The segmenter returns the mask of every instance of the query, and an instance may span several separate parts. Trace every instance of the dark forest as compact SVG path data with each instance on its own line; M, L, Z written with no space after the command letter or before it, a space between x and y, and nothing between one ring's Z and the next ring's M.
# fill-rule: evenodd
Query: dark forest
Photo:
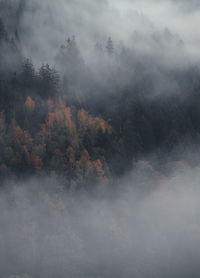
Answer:
M0 278L62 278L66 277L81 278L177 277L199 277L199 235L200 227L199 216L200 122L200 65L197 51L188 48L189 43L186 38L191 34L189 27L185 38L166 24L159 26L135 12L126 15L127 32L102 25L102 34L94 21L99 8L105 21L107 12L114 26L118 26L119 13L114 23L114 17L120 9L127 7L137 10L147 0L124 3L111 1L74 1L61 0L56 4L52 1L41 3L36 0L18 1L0 0L0 216ZM200 11L198 2L192 1L190 5L180 1L168 1L164 4L151 0L146 6L159 9L175 9L181 22L186 13L191 21ZM127 20L139 20L130 34ZM60 19L66 26L65 32L58 24ZM140 30L138 26L144 24L150 31ZM90 17L90 27L81 26ZM66 20L62 17L66 11Z

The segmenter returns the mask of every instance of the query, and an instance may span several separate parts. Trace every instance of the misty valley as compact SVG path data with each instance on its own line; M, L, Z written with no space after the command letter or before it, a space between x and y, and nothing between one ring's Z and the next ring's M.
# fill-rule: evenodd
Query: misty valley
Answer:
M200 80L199 30L195 30L200 18L200 6L198 1L148 0L57 0L0 0L0 278L165 278L198 278L200 273Z

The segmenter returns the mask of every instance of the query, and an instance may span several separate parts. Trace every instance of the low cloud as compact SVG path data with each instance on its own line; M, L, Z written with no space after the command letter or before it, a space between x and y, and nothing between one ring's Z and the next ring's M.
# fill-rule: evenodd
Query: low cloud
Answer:
M37 62L42 62L52 61L60 46L68 36L76 35L82 52L87 53L87 48L92 49L96 41L106 42L108 36L112 36L117 45L120 41L124 41L126 45L133 47L136 42L130 39L135 31L144 36L150 36L156 32L161 32L168 28L173 35L179 37L184 43L187 51L196 58L200 56L198 54L199 42L199 35L196 27L199 23L199 18L200 8L197 1L173 1L167 0L163 1L153 0L131 1L127 0L123 1L119 0L115 1L110 0L94 1L89 0L81 1L60 0L55 2L51 0L47 1L30 0L25 2L23 12L18 12L19 20L19 26L25 56L32 57ZM150 42L146 41L143 46L144 47Z
M166 179L154 171L148 162L140 162L134 171L128 176L124 178L111 194L102 195L102 188L92 197L86 194L81 194L75 197L61 193L55 193L55 184L46 180L33 180L26 182L23 186L11 188L11 185L1 190L0 204L1 210L0 220L1 224L0 240L1 276L6 277L10 275L21 275L26 273L31 277L117 277L192 277L198 277L199 271L199 232L200 228L199 215L199 168L194 169L184 168L182 164L177 164L171 178ZM182 165L183 172L179 166Z

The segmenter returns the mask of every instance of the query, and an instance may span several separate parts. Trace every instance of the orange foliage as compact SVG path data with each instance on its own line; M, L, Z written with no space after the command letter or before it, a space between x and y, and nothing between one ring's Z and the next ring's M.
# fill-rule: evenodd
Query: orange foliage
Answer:
M71 109L70 107L66 107L63 103L60 102L60 103L56 105L55 109L51 112L48 113L47 118L45 124L41 125L43 135L47 137L52 135L55 129L60 128L66 128L71 136L74 136L76 133L76 126L73 121L72 118Z
M87 150L85 148L82 152L81 156L81 160L85 162L88 162L86 161L90 160L90 156Z
M77 136L76 135L72 141L72 145L74 148L78 148L79 146L79 137Z
M26 160L28 164L31 164L32 160L32 159L31 155L26 146L24 146L24 152Z
M47 118L46 123L46 127L47 125L48 129L53 129L55 124L56 119L55 118L55 114L53 112L49 112Z
M32 153L32 155L28 150L26 146L24 148L24 152L26 160L28 164L33 166L36 170L41 170L43 166L43 164L42 159L38 156Z
M19 127L21 126L16 126L14 130L14 141L16 145L21 145L23 144L24 134L23 130Z
M86 177L91 175L95 176L100 179L99 180L104 182L104 177L105 179L104 173L103 166L100 160L92 161L90 156L87 150L83 150L81 156L80 160L76 163L78 173L81 177L86 176Z
M30 96L28 96L25 103L25 107L30 111L34 111L35 109L35 103Z
M93 167L90 157L90 156L87 150L85 148L82 152L80 160L79 161L78 160L76 164L78 172L78 175L84 177L82 176L86 176L92 171Z
M76 130L76 127L72 119L72 117L71 108L63 105L58 105L56 108L54 113L57 124L58 124L62 127L67 128L69 132L71 135L75 134Z
M86 129L89 124L89 117L87 112L83 109L82 109L78 111L78 120L80 128L84 129L85 127Z
M14 141L15 145L17 145L21 146L26 145L31 146L33 142L32 137L31 139L30 135L28 131L24 131L19 127L21 126L18 126L14 127Z
M102 164L100 160L96 160L94 163L95 169L98 177L103 177L104 175L103 165Z
M107 131L109 135L112 133L112 127L101 118L97 117L99 118L95 118L95 124L96 130L101 130L101 131L104 135L106 132Z
M43 166L43 164L42 159L38 156L34 154L32 154L32 161L33 167L37 170L41 170Z
M41 130L31 136L28 131L24 130L17 124L15 120L12 120L7 130L13 139L12 145L5 147L3 154L7 162L8 161L12 161L9 166L10 167L16 163L21 163L21 160L25 160L28 166L27 171L31 169L40 170L44 167L49 167L50 172L55 173L55 178L56 180L57 171L62 170L64 173L66 182L73 187L85 178L96 178L100 181L105 180L105 175L102 163L99 159L93 161L87 150L88 144L95 144L96 135L99 131L103 134L112 133L112 128L106 121L99 117L94 117L85 110L81 109L77 111L73 106L73 110L64 103L61 99L55 105L51 98L49 98L46 104L48 107L48 111L45 122L40 125ZM34 111L35 107L35 102L28 96L25 105L28 111ZM0 113L0 132L5 123L4 113ZM88 131L91 138L88 139Z
M99 125L102 131L102 133L105 133L106 131L106 127L107 129L105 121L101 119L99 119Z
M68 147L67 149L67 153L69 160L70 166L74 166L75 164L75 153L72 147Z
M106 132L106 131L110 134L112 133L112 129L110 125L103 120L102 118L98 117L94 118L90 115L83 109L82 109L78 111L77 119L78 117L79 126L81 130L81 132L83 132L87 130L89 128L93 129L96 133L99 129L104 135Z
M50 130L49 129L46 124L41 124L41 131L37 134L42 137L43 144L45 140L49 138L51 138L51 137L54 133Z

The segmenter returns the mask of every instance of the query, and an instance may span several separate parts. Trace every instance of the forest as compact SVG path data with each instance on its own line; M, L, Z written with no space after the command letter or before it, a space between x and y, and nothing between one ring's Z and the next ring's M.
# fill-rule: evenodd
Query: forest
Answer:
M169 69L163 69L168 76L170 82L176 82L177 92L169 92L167 96L155 95L154 73L146 73L144 68L137 64L137 76L133 81L131 75L125 84L119 84L126 74L123 67L118 68L127 58L128 50L124 47L115 55L114 44L110 36L105 44L105 52L101 44L96 43L94 47L95 62L104 61L97 73L93 74L93 70L86 65L77 46L75 37L69 38L61 46L55 59L57 68L48 64L44 64L37 70L29 58L24 58L20 52L20 41L17 29L13 35L9 34L2 19L0 23L1 65L6 65L12 54L15 62L14 69L10 66L1 68L0 92L1 98L0 108L1 136L0 145L1 155L0 174L2 183L6 179L21 179L33 175L56 175L63 180L66 188L87 183L87 179L94 179L93 183L114 177L121 176L143 157L148 157L153 151L156 159L160 161L160 170L170 161L188 160L188 164L198 165L199 161L192 161L184 152L176 151L191 141L198 146L200 128L199 105L200 71L197 66L190 67L176 71L172 74ZM106 66L109 76L100 75ZM100 78L106 79L102 86Z
M200 238L199 207L200 129L200 64L198 59L190 54L183 38L169 27L156 28L142 15L133 12L133 17L152 28L151 34L135 30L127 41L116 36L118 20L114 21L118 7L112 6L108 12L113 29L103 25L103 35L87 26L92 38L87 38L80 25L88 20L87 13L98 15L98 9L103 10L113 0L82 4L78 1L59 0L57 4L45 0L43 4L36 0L0 0L0 210L0 278L95 278L198 277L199 271L198 259ZM58 10L63 7L67 15L66 23L79 28L81 33L65 32L58 24ZM179 1L165 1L170 5L175 5L181 10ZM199 7L195 1L191 1L191 7ZM150 5L164 5L152 0ZM97 29L97 22L92 23Z

